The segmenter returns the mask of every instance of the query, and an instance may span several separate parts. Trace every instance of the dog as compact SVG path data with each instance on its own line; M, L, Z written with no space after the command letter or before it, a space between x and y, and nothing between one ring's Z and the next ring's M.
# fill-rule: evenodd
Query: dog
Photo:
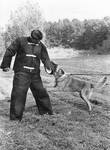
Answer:
M84 81L76 78L71 74L65 73L65 71L61 68L59 68L57 64L53 64L55 65L55 71L53 75L55 79L55 83L54 87L57 87L61 90L66 92L75 93L73 92L78 92L80 96L87 104L90 112L92 111L90 110L92 110L90 101L89 101L93 92L94 89L100 89L105 85L107 81L107 77L106 76L102 78L98 81L99 82L95 84Z

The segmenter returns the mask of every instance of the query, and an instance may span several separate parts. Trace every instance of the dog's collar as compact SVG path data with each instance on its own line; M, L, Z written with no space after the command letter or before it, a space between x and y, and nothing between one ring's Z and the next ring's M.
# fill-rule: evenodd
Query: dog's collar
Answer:
M68 78L69 74L65 73L63 76L58 79L58 82L60 82L67 78Z

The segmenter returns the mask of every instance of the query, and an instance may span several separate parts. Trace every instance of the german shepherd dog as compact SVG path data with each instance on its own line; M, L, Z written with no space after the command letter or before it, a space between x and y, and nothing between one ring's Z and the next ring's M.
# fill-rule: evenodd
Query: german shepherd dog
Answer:
M79 93L81 98L86 102L89 108L89 112L90 111L92 110L90 101L89 101L93 92L94 89L100 89L105 85L107 81L107 77L104 77L99 80L98 83L94 84L81 80L80 80L76 78L71 74L69 74L65 73L63 69L58 67L58 65L56 64L52 64L55 65L55 70L54 75L53 73L55 79L55 83L54 87L57 87L63 91L68 92L70 92L72 94L73 92L77 92Z

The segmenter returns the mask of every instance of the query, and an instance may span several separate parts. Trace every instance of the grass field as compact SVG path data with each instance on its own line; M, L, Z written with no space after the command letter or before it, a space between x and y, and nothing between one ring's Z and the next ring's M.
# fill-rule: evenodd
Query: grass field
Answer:
M12 72L6 73L0 72L1 76L0 75L1 80L0 81L1 85L0 90L1 90L0 105L0 150L110 150L110 76L108 75L108 79L107 83L103 89L95 91L91 98L92 107L92 111L89 115L88 108L85 102L75 93L72 97L69 93L61 92L53 87L54 83L54 79L52 76L45 74L43 67L41 67L41 73L44 85L49 93L52 105L55 115L51 116L45 115L43 117L39 116L32 94L28 92L27 100L24 114L21 122L13 121L12 123L9 119L9 111L10 103L6 101L10 99L10 93L12 86L11 87L12 77ZM110 74L110 55L96 55L94 56L90 56L76 57L69 59L53 59L53 61L57 63L67 72L75 74L84 74L82 75L74 75L77 77L83 79L87 81L96 83L104 74Z

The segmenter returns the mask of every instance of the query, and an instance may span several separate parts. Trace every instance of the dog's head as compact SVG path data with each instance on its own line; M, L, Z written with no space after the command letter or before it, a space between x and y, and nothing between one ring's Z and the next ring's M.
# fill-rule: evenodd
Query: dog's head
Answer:
M58 79L62 77L65 73L63 69L61 68L57 68L56 72L54 72L55 82L54 88L55 87L59 86L58 85Z
M53 75L55 79L55 84L54 86L55 88L58 84L58 79L64 75L65 73L63 69L58 66L58 64L55 64L55 63L51 61L52 65L53 63L54 69Z
M45 68L45 69L48 74L52 74L53 75L55 79L55 83L54 87L56 87L58 82L58 79L64 75L65 73L63 69L59 67L60 66L52 61L51 62L51 63L53 67L52 66L53 69L52 70L49 68Z
M65 73L63 69L58 66L58 64L55 64L52 60L51 62L54 67L53 76L56 78L60 78L63 74L64 76L64 72Z
M65 73L63 69L62 68L58 68L54 74L55 78L58 79L64 75Z

